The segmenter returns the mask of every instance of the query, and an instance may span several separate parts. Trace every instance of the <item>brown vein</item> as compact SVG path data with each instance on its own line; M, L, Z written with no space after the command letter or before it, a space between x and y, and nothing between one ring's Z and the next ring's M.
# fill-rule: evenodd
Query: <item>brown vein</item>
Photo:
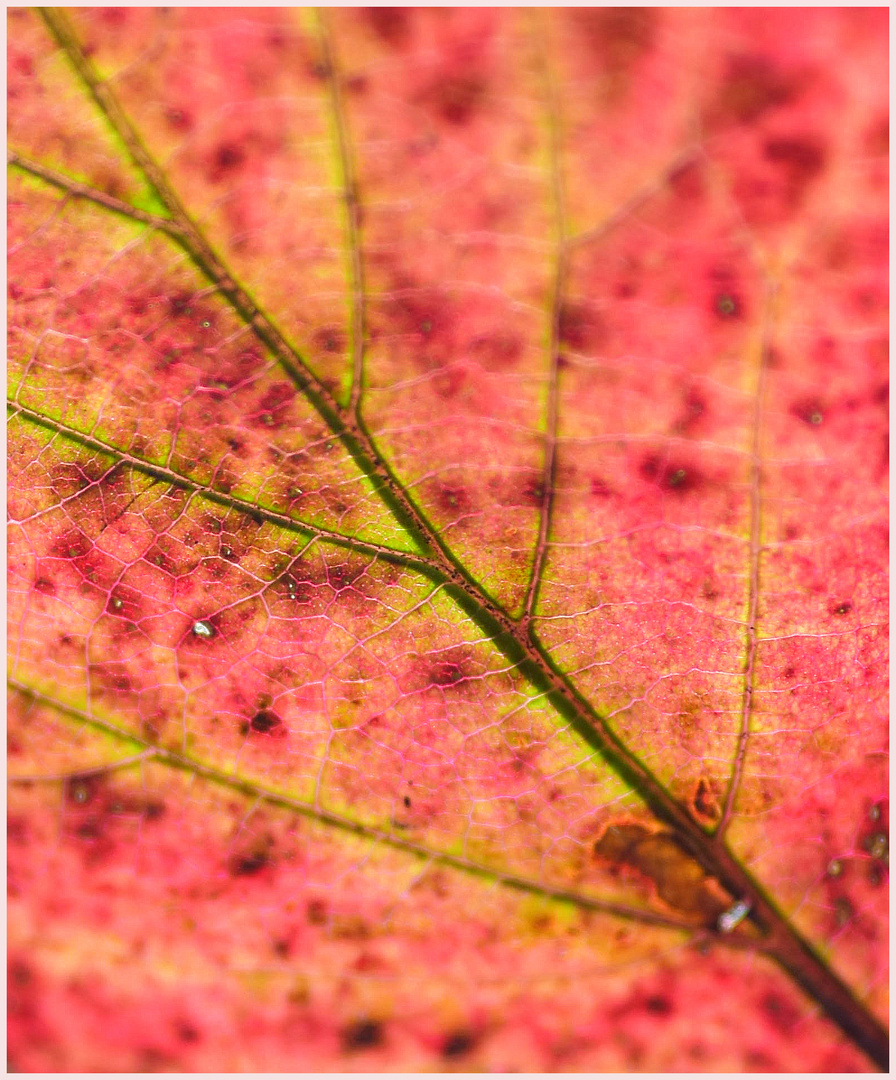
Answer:
M551 63L546 59L544 66L544 78L548 106L547 117L550 157L551 186L557 235L557 259L549 310L548 373L543 467L539 530L524 607L523 623L531 631L531 621L537 600L547 555L556 476L557 439L559 403L559 349L560 315L567 264L567 228L560 156L560 119ZM538 19L540 35L543 39L546 32L542 19Z
M349 143L348 125L342 98L340 77L338 72L324 12L318 9L316 13L319 32L319 40L330 94L331 114L333 123L346 216L347 247L350 265L352 382L350 392L349 407L353 415L359 415L360 398L363 387L364 339L364 282L360 243L360 221L358 195Z
M173 221L145 211L44 165L27 159L15 151L7 149L7 159L9 164L64 191L73 197L90 201L118 214L151 226L178 239L181 234L180 227Z
M428 576L440 575L439 567L430 559L377 543L361 540L305 523L255 503L251 503L198 482L187 475L127 453L112 445L19 403L13 399L7 399L8 408L18 415L86 448L97 451L143 474L190 492L218 505L273 524L289 532L305 534L357 552L383 558L425 572Z
M747 614L745 636L744 686L742 698L741 715L737 746L721 815L714 832L717 837L723 836L730 823L743 772L749 738L755 685L757 640L757 619L760 584L761 524L762 504L761 433L763 404L773 321L773 307L776 296L776 285L770 285L766 295L763 332L751 420L749 482L750 523Z
M428 861L439 863L520 891L550 899L568 902L582 908L637 922L692 934L697 931L734 948L762 949L762 943L754 936L732 933L724 936L703 930L692 923L658 912L588 896L577 891L548 885L443 851L302 801L166 748L153 745L111 722L70 706L15 678L7 678L8 687L32 701L41 704L70 719L140 748L135 753L107 764L73 769L66 774L8 776L7 783L20 785L67 782L83 777L115 771L151 760L186 772L249 797L304 816L324 825L378 842Z
M60 10L44 8L39 12L101 111L182 230L177 241L275 355L289 375L378 488L381 498L402 525L411 529L437 559L448 582L448 590L462 609L492 635L496 645L519 665L535 687L545 689L556 707L586 744L599 752L627 783L633 786L658 817L677 830L681 841L709 876L714 876L730 894L748 903L752 923L766 934L776 960L882 1068L888 1063L888 1035L882 1027L769 899L759 884L726 847L723 838L708 835L686 807L677 801L641 761L636 758L535 638L486 593L451 551L383 459L362 420L340 406L267 314L262 312L216 254L184 208L106 84L96 74Z

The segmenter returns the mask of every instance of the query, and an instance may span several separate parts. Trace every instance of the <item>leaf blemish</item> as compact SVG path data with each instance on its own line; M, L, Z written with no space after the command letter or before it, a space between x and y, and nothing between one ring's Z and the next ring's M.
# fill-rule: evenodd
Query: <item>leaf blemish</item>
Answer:
M475 1039L471 1033L463 1030L459 1030L451 1033L446 1037L442 1047L442 1056L448 1059L464 1055L470 1051L475 1046Z
M351 1025L343 1031L343 1045L348 1051L373 1048L380 1045L383 1041L383 1028L379 1022L370 1020L362 1020Z
M254 876L264 869L270 863L270 858L266 851L259 850L235 856L230 860L229 868L231 875L235 877L248 876Z
M213 156L208 176L210 182L216 184L224 180L226 176L236 170L245 160L245 150L238 144L231 142L227 142L219 145Z
M810 426L820 426L824 420L824 409L819 401L814 398L805 398L797 401L792 404L790 410L791 414L799 419L804 423Z
M265 734L269 733L279 726L282 722L279 716L272 711L265 709L256 713L251 720L250 725L253 731Z
M692 491L699 486L700 474L694 467L681 462L668 460L654 454L646 457L641 461L640 472L643 477L665 491L675 494L683 495Z
M749 123L771 109L784 105L792 99L796 90L793 80L784 74L765 57L760 55L735 55L728 58L726 75L714 103L720 117L742 123Z
M741 300L734 294L725 292L721 292L716 294L713 301L713 310L721 319L729 319L734 318L740 315L742 308Z
M436 502L442 510L448 513L465 514L471 510L471 501L466 489L458 485L440 485L436 491Z
M71 779L67 786L67 796L68 800L78 806L82 806L92 801L96 794L99 785L97 777L77 777Z

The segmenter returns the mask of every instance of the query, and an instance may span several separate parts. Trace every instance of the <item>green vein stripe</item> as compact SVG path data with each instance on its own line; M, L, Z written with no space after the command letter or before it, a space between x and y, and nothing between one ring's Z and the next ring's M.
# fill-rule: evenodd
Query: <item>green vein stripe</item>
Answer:
M39 13L101 112L182 230L176 241L277 358L293 382L345 446L395 518L438 563L448 591L459 607L493 638L497 647L519 666L536 688L545 691L585 744L599 752L627 783L631 784L658 817L670 825L707 874L716 878L730 894L750 904L750 921L765 934L770 953L801 987L824 1008L833 1021L883 1068L888 1060L888 1033L777 906L721 838L709 836L684 803L675 798L641 760L636 757L554 661L531 628L508 614L481 586L442 539L379 452L367 428L334 398L270 318L229 271L186 211L107 84L97 76L62 10L43 8Z
M299 521L275 511L219 491L212 487L201 484L182 473L151 463L19 403L8 398L8 411L74 442L85 448L100 452L148 476L188 491L212 502L256 519L260 518L289 532L311 536L358 553L382 558L443 580L437 565L424 557L382 545L349 537Z
M153 761L190 773L215 784L309 818L323 825L388 846L427 861L436 862L511 888L547 899L571 903L577 907L672 930L694 933L694 925L664 914L587 896L576 891L547 885L484 865L458 855L432 848L333 812L327 811L191 758L151 744L109 722L66 704L17 679L9 677L7 683L9 688L71 720L120 739L137 750L127 758L107 765L72 771L69 775L8 777L8 782L14 784L31 784L41 782L61 782L74 777L111 771ZM759 948L756 938L730 934L717 939L728 945L743 948Z
M8 163L26 173L64 191L71 196L93 202L115 213L151 226L174 237L181 237L182 228L175 221L148 212L44 165L30 160L13 150L8 149L7 154Z

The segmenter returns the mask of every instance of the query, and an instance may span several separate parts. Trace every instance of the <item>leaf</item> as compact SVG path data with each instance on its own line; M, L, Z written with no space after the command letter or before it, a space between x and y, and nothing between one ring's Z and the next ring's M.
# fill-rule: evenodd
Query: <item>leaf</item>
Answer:
M887 176L886 15L873 9L370 10L114 9L10 11L9 1042L12 1067L26 1071L740 1071L861 1071L887 1063L886 336Z

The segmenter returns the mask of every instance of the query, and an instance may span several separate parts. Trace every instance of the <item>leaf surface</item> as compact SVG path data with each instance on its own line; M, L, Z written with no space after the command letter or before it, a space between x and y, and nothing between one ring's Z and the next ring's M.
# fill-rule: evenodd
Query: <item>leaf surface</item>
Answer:
M20 1071L183 1070L849 1071L885 1066L887 1050L887 185L886 14L877 10L466 10L12 10L9 25L10 1058Z

